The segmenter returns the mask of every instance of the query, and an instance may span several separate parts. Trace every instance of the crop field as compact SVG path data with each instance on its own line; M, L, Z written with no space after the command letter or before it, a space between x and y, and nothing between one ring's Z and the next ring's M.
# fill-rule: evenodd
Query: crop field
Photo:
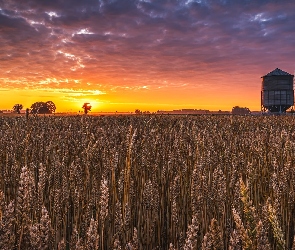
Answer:
M268 249L293 249L295 212L295 118L291 116L159 116L154 115L124 116L82 116L50 116L30 117L27 121L24 116L0 117L0 249L36 250L69 249L73 250L116 249L142 250L157 249L169 250L210 249L215 250Z

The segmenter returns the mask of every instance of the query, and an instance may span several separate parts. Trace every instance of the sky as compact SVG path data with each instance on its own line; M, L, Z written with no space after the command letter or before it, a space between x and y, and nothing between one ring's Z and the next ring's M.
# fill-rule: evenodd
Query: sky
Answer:
M29 108L36 101L52 101L56 104L57 112L79 112L84 102L91 102L93 112L119 112L139 110L146 111L185 109L231 110L233 106L247 107L251 110L260 110L261 77L277 67L294 75L295 65L295 1L291 0L41 0L0 0L0 109L11 109L15 103L22 103L25 108Z

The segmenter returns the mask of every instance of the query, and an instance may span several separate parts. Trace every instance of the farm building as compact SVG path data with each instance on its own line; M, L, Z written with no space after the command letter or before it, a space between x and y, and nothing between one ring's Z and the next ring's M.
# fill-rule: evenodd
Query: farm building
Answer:
M262 78L261 99L261 110L264 112L268 111L274 113L284 113L288 109L294 105L294 94L293 81L294 75L288 73L278 68L261 77Z

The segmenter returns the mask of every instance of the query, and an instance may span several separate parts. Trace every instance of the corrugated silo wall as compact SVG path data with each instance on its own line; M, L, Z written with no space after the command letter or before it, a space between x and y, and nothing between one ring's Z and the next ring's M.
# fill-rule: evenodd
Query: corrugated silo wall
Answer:
M291 76L267 76L263 77L262 88L262 102L263 106L267 107L276 105L293 106L294 102L293 78L293 76L289 75Z

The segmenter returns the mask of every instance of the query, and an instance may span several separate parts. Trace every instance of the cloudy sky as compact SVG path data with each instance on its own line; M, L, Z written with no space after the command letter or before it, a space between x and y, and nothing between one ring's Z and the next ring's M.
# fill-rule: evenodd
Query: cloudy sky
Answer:
M54 101L58 111L78 111L84 102L90 102L93 106L93 111L133 111L137 109L155 111L188 108L218 110L229 110L236 105L248 107L252 110L260 110L260 99L261 77L277 67L292 74L295 68L295 2L290 0L138 0L0 0L0 109L11 109L15 103L21 103L26 107L37 101Z

